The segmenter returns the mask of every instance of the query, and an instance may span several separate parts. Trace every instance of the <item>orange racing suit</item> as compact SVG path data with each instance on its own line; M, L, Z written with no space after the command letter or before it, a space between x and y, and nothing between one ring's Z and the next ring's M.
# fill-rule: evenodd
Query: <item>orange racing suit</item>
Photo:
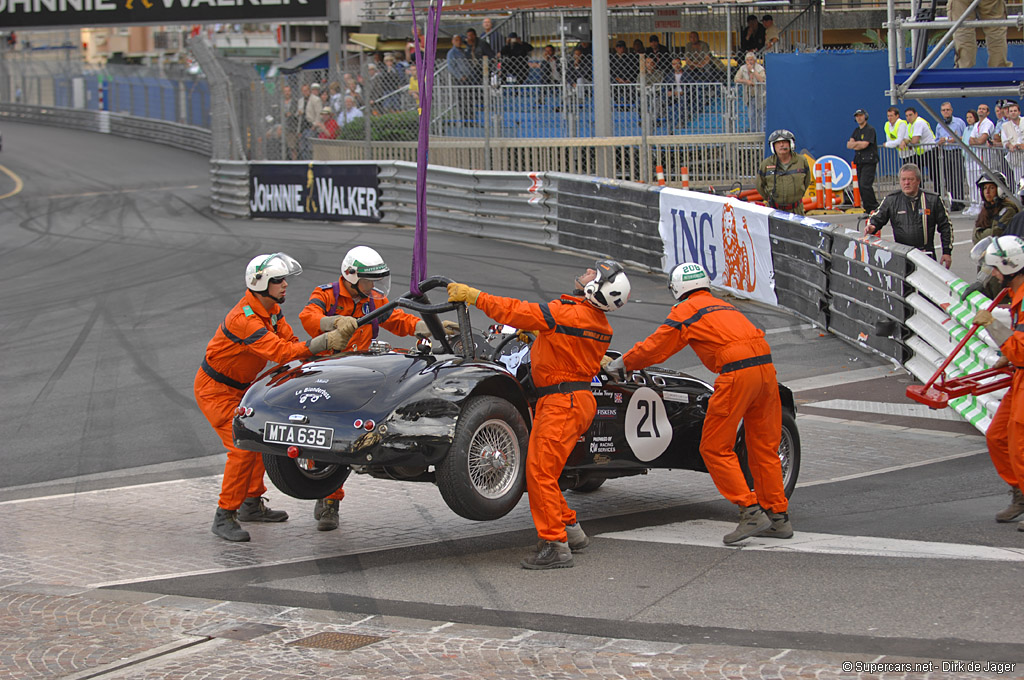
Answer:
M360 318L383 305L388 304L389 299L374 290L371 298L364 298L358 303L349 294L340 278L338 283L325 284L314 289L307 304L299 314L300 322L312 338L322 334L320 323L322 317L340 315ZM356 329L344 351L367 351L378 332L378 324L397 336L409 336L414 334L416 325L421 319L400 309L396 308L377 322L368 324ZM326 498L336 500L342 500L345 494L343 486Z
M740 506L748 506L758 503L767 511L782 513L788 509L778 451L781 435L781 404L775 371L764 332L758 329L735 307L715 297L708 290L698 290L674 306L664 323L646 339L636 344L622 359L627 370L639 369L663 361L689 344L706 367L718 374L703 425L700 452L716 486L725 498ZM744 424L748 463L754 483L754 493L747 485L734 449L737 432L741 419Z
M603 312L579 297L567 295L548 303L538 304L481 293L475 305L494 321L539 333L531 348L531 375L540 397L536 404L526 463L526 480L531 512L540 540L565 542L567 538L565 527L576 523L576 513L569 508L559 487L558 480L567 460L578 440L588 429L596 413L596 401L590 389L591 379L600 371L600 362L611 341L612 329Z
M1021 489L1024 482L1024 320L1020 317L1024 303L1024 286L1020 286L1013 294L1011 309L1013 334L1001 345L1000 350L1015 368L1011 385L1005 394L986 432L986 438L990 456L998 475L1011 486Z
M251 381L264 369L268 362L280 363L311 356L310 348L295 336L276 302L268 312L255 294L248 290L244 297L231 309L207 346L203 361L194 379L194 392L199 408L218 434L227 450L228 459L225 467L218 507L227 510L237 510L247 497L259 497L265 495L264 468L260 454L240 449L234 445L232 426L234 412Z

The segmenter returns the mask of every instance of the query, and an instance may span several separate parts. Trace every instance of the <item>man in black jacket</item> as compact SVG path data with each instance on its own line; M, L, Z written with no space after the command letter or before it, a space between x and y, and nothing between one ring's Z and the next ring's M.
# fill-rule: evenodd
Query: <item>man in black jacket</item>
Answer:
M939 262L948 269L952 261L952 227L944 206L937 194L926 192L920 188L922 176L919 167L911 162L901 166L899 176L901 189L886 196L875 213L871 216L865 229L866 235L879 234L886 224L892 224L895 241L924 251L935 260L935 231L940 232L942 253Z
M876 133L873 127L867 123L868 115L864 109L859 109L853 114L858 127L854 129L847 143L847 148L855 150L853 161L857 168L858 184L864 210L869 213L873 211L878 207L878 203L873 186L878 159L876 137Z

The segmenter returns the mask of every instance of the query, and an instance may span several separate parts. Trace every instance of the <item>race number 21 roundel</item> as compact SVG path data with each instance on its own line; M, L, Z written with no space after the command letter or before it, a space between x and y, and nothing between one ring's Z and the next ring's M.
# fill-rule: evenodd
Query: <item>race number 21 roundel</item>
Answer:
M667 448L672 438L672 429L669 422L664 402L659 394L649 387L640 387L631 397L627 407L625 422L625 434L627 442L636 458L643 462L649 462L658 458Z

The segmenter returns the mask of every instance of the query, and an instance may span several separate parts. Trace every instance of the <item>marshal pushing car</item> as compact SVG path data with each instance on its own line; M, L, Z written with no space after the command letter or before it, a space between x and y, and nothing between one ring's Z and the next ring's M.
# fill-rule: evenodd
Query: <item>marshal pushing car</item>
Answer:
M422 340L411 351L396 351L377 341L369 352L354 352L277 366L262 374L246 392L233 423L237 446L262 453L268 476L281 491L298 499L324 498L336 490L353 471L384 479L435 482L445 502L458 514L472 520L494 520L508 513L518 502L525 490L525 459L536 394L530 378L530 345L519 340L514 328L492 326L485 330L472 330L468 309L461 303L430 304L426 293L451 281L438 276L421 283L419 296L408 293L360 319L361 326L399 306L422 316L436 341ZM655 367L633 372L621 383L603 373L593 378L591 388L597 400L597 414L588 432L578 441L561 475L562 488L585 492L595 490L608 479L634 475L661 468L706 471L698 449L711 386L703 381L669 369ZM780 455L787 497L795 488L800 466L800 442L791 390L779 385L783 410ZM460 333L446 338L438 315L454 311L459 315ZM749 480L741 430L736 448Z

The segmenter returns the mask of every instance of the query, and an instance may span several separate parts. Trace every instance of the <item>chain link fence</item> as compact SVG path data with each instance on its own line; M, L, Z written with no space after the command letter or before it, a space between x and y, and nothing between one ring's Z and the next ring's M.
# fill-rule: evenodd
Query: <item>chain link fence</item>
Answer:
M209 128L211 123L211 106L210 89L205 78L197 74L190 74L183 65L147 66L110 65L100 68L69 60L38 59L28 52L2 51L0 55L0 103L69 108L117 113Z

